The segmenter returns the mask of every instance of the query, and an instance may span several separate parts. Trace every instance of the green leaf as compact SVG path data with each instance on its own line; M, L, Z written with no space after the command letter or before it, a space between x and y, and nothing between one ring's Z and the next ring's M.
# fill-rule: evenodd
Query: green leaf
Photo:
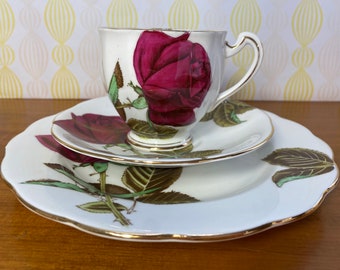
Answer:
M227 102L223 102L215 109L213 113L213 117L214 121L218 126L225 127L236 125L241 123L241 120L240 120L235 112L234 107L233 105Z
M108 162L94 162L93 165L93 167L97 173L102 173L106 171L107 171L108 167Z
M252 110L255 108L248 104L237 100L228 100L228 104L229 102L233 107L234 110L236 114L242 114L250 110Z
M132 103L132 106L137 109L144 109L148 107L146 100L143 96L138 97L136 100L135 99Z
M118 86L116 76L113 74L110 81L108 92L110 99L114 105L115 104L116 104L118 100Z
M279 187L281 187L286 183L292 181L311 177L327 173L333 170L335 168L333 167L320 167L318 168L305 168L307 169L299 168L291 168L284 170L279 171L274 174L272 178L273 182Z
M186 194L185 194L178 192L172 191L170 192L163 192L155 193L149 196L146 196L136 199L140 202L152 204L175 204L188 203L199 202L199 200Z
M133 147L130 145L128 144L123 144L123 143L115 145L125 150L132 150Z
M169 151L152 151L152 153L159 153L157 154L164 156L162 157L174 158L185 157L188 155L190 155L190 153L193 149L193 145L194 144L190 143L185 146L181 148ZM152 155L145 154L143 155L151 158L153 157L157 157L157 155L155 156L154 154Z
M182 167L174 168L161 168L143 167L131 166L126 169L122 177L123 184L135 192L140 192L150 190L158 190L155 192L159 192L164 190L170 186L176 181L178 180L182 172Z
M73 171L62 165L55 163L44 163L46 166L56 171L60 172L65 175L74 177L75 175Z
M200 121L202 122L206 122L212 120L213 118L213 111L209 111L211 112L206 113Z
M273 165L288 167L290 169L282 170L277 172L273 175L272 179L275 184L280 187L284 184L291 181L315 176L327 173L334 169L334 161L324 153L314 150L303 148L283 148L274 151L266 157L263 160Z
M124 82L121 69L120 66L119 61L117 61L110 81L108 92L110 98L113 104L115 105L119 102L118 95L118 90L123 87L124 83Z
M157 188L145 190L143 191L131 193L133 192L131 192L127 189L123 187L117 186L119 185L106 184L105 187L105 194L108 195L113 198L128 199L134 199L135 197L139 197L147 194L155 192L157 189ZM99 183L95 183L92 185L96 187L99 189L100 189L100 185Z
M325 154L321 152L309 149L301 148L283 148L275 151L263 159L265 161L273 165L277 165L296 168L306 168L327 167L333 167L334 161L329 157Z
M88 192L92 194L101 194L100 190L99 190L89 183L77 177L72 171L65 167L59 164L51 163L45 163L46 166L66 176L70 179L74 181L76 183L81 186Z
M173 128L165 126L156 126L158 125L151 126L148 122L141 120L130 118L127 123L131 129L135 131L139 136L147 138L158 138L163 139L172 138L177 132L177 130Z
M111 147L119 147L125 150L132 150L132 146L126 143L121 143L117 144L107 144L103 146L105 150L106 149L109 149Z
M77 207L83 210L93 213L105 214L109 214L113 212L112 211L105 201L94 201L96 202L91 202L79 205ZM113 203L119 212L120 211L129 210L124 206L122 205L117 203Z
M226 127L236 125L241 123L243 122L239 119L238 114L242 114L250 110L254 109L255 108L243 102L235 100L229 100L223 102L219 105L212 111L205 114L205 116L199 121L208 121L214 119L215 123L220 126L222 127Z
M84 189L83 189L76 185L71 183L68 183L56 180L44 179L40 179L42 180L32 180L23 182L23 184L30 184L46 186L61 188L71 190L80 192L84 193L85 192Z

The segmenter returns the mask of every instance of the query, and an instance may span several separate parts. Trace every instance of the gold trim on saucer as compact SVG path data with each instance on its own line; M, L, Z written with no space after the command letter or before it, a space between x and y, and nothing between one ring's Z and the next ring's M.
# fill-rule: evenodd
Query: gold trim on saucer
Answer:
M71 144L58 137L53 130L53 124L50 131L55 140L62 145L67 148L78 153L96 158L105 160L126 165L144 166L163 167L191 166L205 164L229 159L243 155L251 152L258 149L268 142L272 137L274 133L274 128L272 120L268 114L263 110L264 115L268 119L271 129L267 136L263 140L256 144L241 151L236 151L235 153L208 155L203 157L185 158L161 158L165 151L156 152L149 152L159 155L157 158L143 158L136 156L109 155L103 151L103 154L97 149L93 149L90 145L85 142L82 143L87 146L82 148ZM57 115L55 118L59 117Z

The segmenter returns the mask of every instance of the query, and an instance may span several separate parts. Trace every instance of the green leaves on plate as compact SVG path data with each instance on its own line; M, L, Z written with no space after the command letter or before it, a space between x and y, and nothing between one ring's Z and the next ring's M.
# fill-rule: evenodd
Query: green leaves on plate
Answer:
M110 214L112 211L105 201L93 201L95 202L84 203L86 204L76 205L81 209L92 213L103 214ZM119 203L113 202L114 205L118 211L127 211L128 209L128 208Z
M89 182L76 174L76 170L82 169L82 166L73 166L72 170L58 163L45 163L46 166L63 175L74 183L50 179L31 180L23 182L23 184L29 184L45 186L70 190L88 194L97 199L96 201L90 201L76 206L87 212L100 214L107 213L113 214L115 218L121 225L126 226L132 224L123 214L124 210L128 214L132 213L137 202L153 204L172 204L198 202L199 200L186 194L171 190L166 190L175 182L179 179L182 173L182 168L163 168L137 167L131 166L126 168L120 179L123 186L107 183L107 176L108 162L95 162L91 165L95 172L89 175L98 175L99 182ZM121 202L117 202L117 199L124 199L130 201L134 201L132 207L127 207Z
M182 172L182 167L176 168L159 168L147 167L129 166L125 171L122 177L122 182L128 187L135 192L138 192L149 189L156 189L160 191L165 189L172 185L180 176Z
M72 190L85 193L86 191L80 187L74 184L70 183L68 183L56 180L48 179L42 179L38 180L30 180L22 183L26 184L30 184L46 186L61 188Z
M135 192L142 192L146 190L155 190L153 192L146 194L137 198L137 201L153 204L171 204L182 203L197 202L198 200L188 195L179 192L169 191L164 191L167 189L176 181L178 180L182 172L182 167L174 168L163 168L141 167L133 167L131 166L126 169L122 177L123 184Z
M144 196L138 199L138 201L145 203L154 204L160 204L158 205L165 204L176 204L187 203L198 202L199 200L186 194L185 194L178 192L172 191L168 191L170 192L161 192L152 194L148 196Z
M81 170L82 166L74 166L70 169L60 164L54 163L45 163L46 166L67 177L70 181L63 181L51 179L46 179L30 180L22 183L37 185L54 187L88 194L97 200L77 205L80 209L92 213L102 214L112 213L118 222L124 226L130 225L132 223L123 215L123 211L130 215L134 210L136 202L161 205L168 204L177 204L198 202L199 200L189 195L171 189L171 187L181 176L183 167L171 168L164 168L142 167L134 166L126 167L119 179L122 185L108 183L107 174L109 163L96 163L91 164L94 172L88 175L98 175L99 181L92 183L76 174L76 170ZM273 182L279 187L290 181L302 179L324 174L333 170L335 166L334 161L328 156L321 152L309 149L301 148L282 148L274 151L262 160L272 165L287 167L285 169L277 171L272 177ZM199 155L209 155L214 153L202 151ZM132 206L128 207L124 205L127 202L133 202ZM117 202L118 199L126 199L119 201Z
M227 101L223 102L215 109L211 112L207 113L201 120L202 121L206 121L213 120L218 126L225 127L237 125L241 123L243 123L242 122L237 115L242 114L248 111L253 109L255 108L245 103L238 101L235 100L231 101Z
M311 177L324 174L329 172L334 169L334 161L329 157L325 154L321 152L309 149L301 148L284 148L276 150L266 157L263 160L273 165L288 167L288 169L281 170L275 173L272 178L273 181L277 186L282 187L286 183L292 181Z

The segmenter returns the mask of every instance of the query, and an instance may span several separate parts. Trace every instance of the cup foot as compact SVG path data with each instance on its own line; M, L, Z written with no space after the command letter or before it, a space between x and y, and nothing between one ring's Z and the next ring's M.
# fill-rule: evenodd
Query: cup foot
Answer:
M127 140L130 145L138 150L150 152L166 152L181 151L185 151L187 148L189 152L192 147L192 139L190 135L184 138L170 139L146 138L137 135L132 131L130 131L127 136Z

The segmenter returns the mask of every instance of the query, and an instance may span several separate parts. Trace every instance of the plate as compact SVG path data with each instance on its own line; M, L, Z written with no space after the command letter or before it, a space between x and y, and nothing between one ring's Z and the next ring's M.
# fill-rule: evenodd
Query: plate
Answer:
M261 148L248 154L233 159L197 166L166 168L158 168L121 165L93 158L71 151L57 143L50 134L50 127L55 116L48 117L35 122L23 132L11 140L6 147L6 154L1 166L2 177L15 192L20 201L32 211L45 217L95 235L112 239L132 241L169 241L202 242L228 240L247 236L298 220L310 214L320 206L325 197L337 184L339 174L338 167L334 162L331 148L301 125L269 113L276 132L271 140Z
M273 127L270 119L266 113L247 104L235 101L222 104L214 115L207 116L205 121L201 121L192 132L193 142L185 151L145 152L132 147L126 141L127 126L122 121L115 110L110 100L106 97L101 97L83 102L57 115L52 126L52 134L59 143L72 150L83 154L123 164L128 165L135 165L165 167L171 167L195 165L229 159L248 153L259 148L271 139L273 132Z

